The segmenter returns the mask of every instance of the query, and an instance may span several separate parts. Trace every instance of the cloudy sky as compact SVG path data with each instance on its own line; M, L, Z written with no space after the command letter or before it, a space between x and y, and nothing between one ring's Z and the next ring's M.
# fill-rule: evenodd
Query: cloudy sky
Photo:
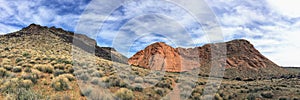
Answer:
M97 40L99 46L110 46L114 47L125 55L130 56L135 52L144 48L145 46L157 41L163 41L175 47L189 47L200 46L206 43L210 43L221 38L225 41L236 39L247 39L262 53L267 57L276 63L283 66L300 66L299 58L300 54L297 50L300 49L300 41L298 40L300 31L300 13L299 0L231 0L208 0L204 1L198 0L194 3L189 2L185 3L179 0L133 0L133 2L128 2L125 0L95 0L91 1L87 0L0 0L0 34L10 33L16 31L33 23L39 24L45 26L54 26L63 28L70 31L85 34ZM188 1L195 1L193 0L185 0Z

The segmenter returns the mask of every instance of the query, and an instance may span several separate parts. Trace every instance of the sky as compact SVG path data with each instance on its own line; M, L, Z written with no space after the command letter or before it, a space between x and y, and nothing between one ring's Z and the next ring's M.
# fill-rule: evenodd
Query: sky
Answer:
M99 46L108 46L113 47L123 54L129 57L138 51L144 48L148 45L155 42L162 41L174 47L190 47L201 46L207 43L223 41L227 41L235 39L247 39L264 55L271 60L281 66L296 66L300 67L300 62L297 57L300 57L300 41L298 40L300 31L300 13L299 0L211 0L184 0L187 1L192 1L187 3L179 0L132 0L130 3L129 0L37 0L0 0L0 34L4 34L20 30L32 23L39 24L45 26L54 26L78 33L85 34L96 40Z

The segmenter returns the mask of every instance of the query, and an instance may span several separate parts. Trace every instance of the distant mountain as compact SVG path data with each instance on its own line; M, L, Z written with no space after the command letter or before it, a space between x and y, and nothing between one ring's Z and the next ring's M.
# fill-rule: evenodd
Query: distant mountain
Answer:
M129 57L128 63L132 65L138 66L149 69L158 70L164 70L170 72L182 72L190 70L197 68L201 68L200 73L206 75L210 73L212 58L211 56L212 52L211 47L219 45L211 44L207 44L201 47L191 48L174 48L168 45L163 42L157 42L146 47L145 49L138 52L130 58ZM239 77L246 78L261 78L269 76L276 77L274 76L279 76L286 73L286 70L285 70L264 56L257 50L254 47L249 41L241 39L237 39L239 40L235 40L223 43L216 43L219 44L224 44L226 47L226 65L219 65L226 68L225 69L224 77L233 78ZM221 60L217 58L216 61Z
M97 46L97 44L95 40L90 38L85 35L81 34L76 34L72 32L63 30L62 28L51 27L49 28L45 26L41 26L36 24L32 24L27 27L26 27L19 31L3 35L0 36L1 41L4 42L10 43L14 43L19 44L14 47L9 47L12 48L17 48L30 49L35 46L35 49L41 49L46 52L52 52L54 54L62 55L61 52L65 52L69 55L71 55L72 46L71 45L73 44L79 48L87 52L93 53L97 56L104 59L109 60L111 60L122 63L127 63L127 57L126 57L119 53L113 48L107 47L101 47Z

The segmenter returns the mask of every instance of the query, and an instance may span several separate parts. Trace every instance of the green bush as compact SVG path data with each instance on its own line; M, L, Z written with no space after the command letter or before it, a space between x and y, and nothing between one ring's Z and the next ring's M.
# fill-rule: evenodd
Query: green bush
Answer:
M115 94L119 99L126 100L133 100L134 96L132 91L126 88L122 88L118 90Z

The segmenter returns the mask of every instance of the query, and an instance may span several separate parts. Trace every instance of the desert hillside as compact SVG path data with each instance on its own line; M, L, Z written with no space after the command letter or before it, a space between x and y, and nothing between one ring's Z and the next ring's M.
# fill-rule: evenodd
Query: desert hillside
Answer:
M188 67L194 70L187 70L183 72L176 68L166 72L161 70L161 63L159 56L151 66L131 66L126 64L127 58L112 48L106 47L99 47L94 40L84 35L76 34L64 30L60 28L40 26L41 25L32 24L27 27L15 32L0 36L0 99L3 100L103 100L133 100L184 99L193 100L214 99L219 100L246 99L250 100L261 99L287 99L300 100L300 87L299 74L296 72L291 73L287 72L263 56L246 40L235 40L226 43L228 49L227 56L228 57L225 76L229 77L210 77L209 70L210 54L210 44L195 48L190 49L178 48L174 48L164 43L160 42L149 46L143 51L138 52L134 59L128 60L139 65L150 65L143 59L150 59L152 54L160 56L165 56L167 62L172 64L169 68L181 66L178 62L186 61L191 65L198 65L195 67ZM200 64L193 62L197 59L202 57L206 59L200 59ZM241 49L243 55L237 54ZM264 78L261 76L268 76Z

